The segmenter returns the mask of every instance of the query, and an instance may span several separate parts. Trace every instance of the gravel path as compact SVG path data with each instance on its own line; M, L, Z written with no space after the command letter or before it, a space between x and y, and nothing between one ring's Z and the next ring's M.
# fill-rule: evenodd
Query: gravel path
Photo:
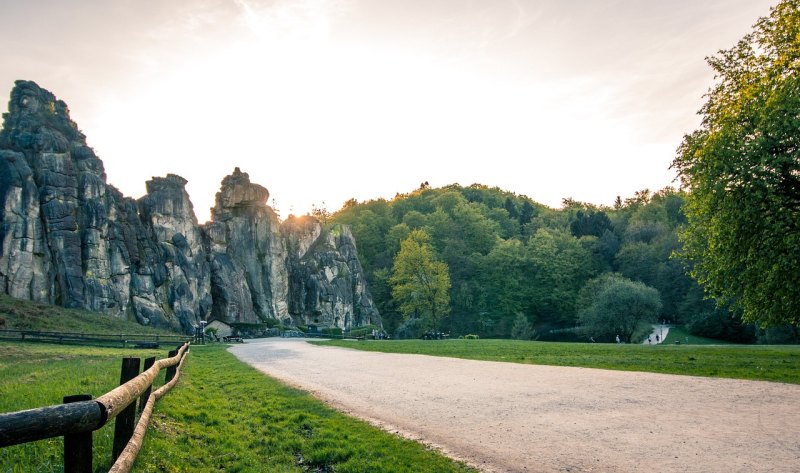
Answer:
M230 348L236 356L267 374L310 392L342 411L436 447L487 472L641 472L662 471L699 472L800 472L800 389L799 385L577 368L528 365L412 355L385 354L311 345L300 340L265 339Z

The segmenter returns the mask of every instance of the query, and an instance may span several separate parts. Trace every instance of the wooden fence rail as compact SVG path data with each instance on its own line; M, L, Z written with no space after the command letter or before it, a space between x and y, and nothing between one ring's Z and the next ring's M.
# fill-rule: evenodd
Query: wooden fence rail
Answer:
M0 339L65 343L88 343L119 344L123 347L128 345L145 344L157 346L162 343L170 344L188 341L190 337L178 335L142 334L106 334L75 332L59 332L16 329L5 329L0 331Z
M92 472L91 433L116 418L116 428L122 423L130 423L131 429L115 429L114 448L114 460L125 458L123 463L132 465L138 451L152 411L152 404L169 390L177 382L179 369L183 362L189 346L188 341L169 353L169 358L156 360L146 370L129 380L121 379L121 385L93 400L84 399L82 395L65 397L64 404L8 413L0 414L0 448L64 435L64 473ZM138 446L128 449L132 436L136 435L133 426L137 402L146 404L139 409L143 411L139 424L145 425L139 435ZM167 368L164 385L153 393L149 393L153 382L161 370ZM123 361L123 378L126 368L130 369L132 359L126 357ZM126 472L131 468L121 469L114 464L113 472ZM137 372L139 360L134 358ZM85 454L88 446L89 455Z

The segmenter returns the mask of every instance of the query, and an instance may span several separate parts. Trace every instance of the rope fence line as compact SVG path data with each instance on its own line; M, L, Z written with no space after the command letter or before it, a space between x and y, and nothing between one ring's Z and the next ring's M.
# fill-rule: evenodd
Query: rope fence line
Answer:
M92 433L115 419L115 432L113 442L114 472L129 472L141 447L155 402L162 397L175 385L189 349L189 343L185 342L177 349L169 352L168 358L157 360L147 359L144 366L151 366L139 374L140 358L123 358L121 378L121 385L93 400L90 395L65 396L64 404L0 414L0 448L56 437L64 436L64 473L92 472ZM166 369L165 384L150 394L152 384L162 369ZM137 400L145 405L140 407L142 414L137 425L133 429Z
M142 446L143 442L153 410L156 401L169 392L179 379L181 369L186 358L187 357L183 357L177 367L174 378L154 392L150 394L134 431L133 435L123 451L112 466L108 473L129 473L135 461Z

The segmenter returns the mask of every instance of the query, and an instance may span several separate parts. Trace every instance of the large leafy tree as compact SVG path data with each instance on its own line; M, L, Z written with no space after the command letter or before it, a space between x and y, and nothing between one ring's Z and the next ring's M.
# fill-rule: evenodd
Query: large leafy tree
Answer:
M636 282L612 273L607 273L602 276L591 281L582 290L581 298L590 301L589 306L580 312L579 321L584 332L599 341L610 341L619 336L623 342L631 342L637 332L645 328L648 323L655 322L661 307L660 295L657 290L640 282Z
M438 330L438 320L449 312L449 300L450 280L448 266L435 258L430 242L430 238L424 230L412 230L406 239L401 242L400 249L394 261L393 273L390 279L392 286L392 295L399 303L400 312L407 317L416 315L429 317L433 331Z
M707 101L701 110L702 122L700 129L685 137L673 164L689 193L685 209L689 223L682 235L686 255L693 264L692 273L711 295L741 311L743 319L770 326L785 323L800 324L800 76L800 0L785 0L773 8L769 16L759 20L752 31L731 49L722 51L708 60L717 77L717 83L709 92Z

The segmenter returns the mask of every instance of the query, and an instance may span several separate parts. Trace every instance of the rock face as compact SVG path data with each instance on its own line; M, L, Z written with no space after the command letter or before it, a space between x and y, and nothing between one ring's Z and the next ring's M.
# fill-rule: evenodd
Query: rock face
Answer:
M67 105L32 82L17 80L0 135L0 291L15 297L108 313L150 324L189 331L201 320L217 319L229 323L257 324L275 318L286 324L314 323L348 328L369 323L380 324L379 314L372 303L355 250L355 241L346 226L327 229L310 217L281 222L266 202L269 196L267 189L250 181L238 168L223 180L212 213L212 221L199 227L185 187L187 181L179 176L155 177L147 183L147 194L137 201L126 197L107 183L103 165L69 116Z
M326 326L349 327L370 324L380 325L379 314L366 287L362 267L357 257L355 241L349 227L340 225L324 230L318 221L311 216L298 219L288 219L283 225L282 229L288 243L289 291L288 305L289 313L296 317L302 317L306 323L320 324Z
M212 212L212 221L204 227L207 238L207 249L211 263L215 297L218 301L214 308L216 317L222 320L254 323L266 319L283 319L288 315L286 300L288 286L285 244L281 235L278 217L266 203L269 193L266 188L250 182L248 174L236 168L233 174L224 178Z

